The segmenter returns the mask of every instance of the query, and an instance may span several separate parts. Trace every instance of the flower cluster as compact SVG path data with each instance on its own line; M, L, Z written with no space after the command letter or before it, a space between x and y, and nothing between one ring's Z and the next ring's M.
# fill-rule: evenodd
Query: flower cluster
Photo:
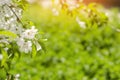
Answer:
M11 0L0 0L0 5L9 4L11 3Z
M36 55L37 51L41 50L42 48L40 44L41 43L39 38L38 31L35 27L35 26L32 25L28 28L27 29L28 25L24 25L22 21L21 22L22 14L23 10L17 6L17 4L13 5L15 4L11 1L13 0L0 0L0 69L3 68L4 68L4 69L7 74L6 77L7 75L6 79L1 79L4 80L13 80L11 76L13 76L15 79L15 80L19 80L19 76L21 75L16 75L15 78L14 75L8 74L10 73L6 70L8 70L8 66L10 70L10 64L11 66L12 59L16 57L16 55L20 56L21 53L30 53L30 55L34 57ZM18 0L21 1L23 0Z
M37 28L36 30L34 26L32 26L31 29L27 29L22 32L19 38L16 39L17 44L19 47L21 52L25 52L26 53L31 52L32 48L32 41L30 41L34 39L36 34L37 34ZM39 48L39 50L40 50L40 49Z
M22 9L18 8L12 8L8 6L10 5L5 4L7 5L0 6L0 29L7 30L8 30L17 34L20 34L22 30L22 25L19 23L18 23L17 19L18 21L18 17L21 17ZM15 15L14 13L15 11ZM17 17L16 18L16 16L17 16Z
M34 28L36 27L32 26L31 29L27 29L23 27L22 21L20 21L22 13L22 9L18 7L14 6L16 7L13 7L9 6L11 2L11 0L0 0L0 30L5 31L9 31L15 34L16 36L16 38L14 39L8 40L8 38L7 37L0 34L0 42L3 43L8 44L14 41L14 43L15 41L18 47L19 47L19 51L21 52L28 53L32 51L32 46L34 43L36 46L37 50L40 50L41 48L40 43L39 45L38 42L36 42L35 34L36 35L38 30ZM35 43L36 43L37 43L36 45ZM39 49L38 47L39 46Z

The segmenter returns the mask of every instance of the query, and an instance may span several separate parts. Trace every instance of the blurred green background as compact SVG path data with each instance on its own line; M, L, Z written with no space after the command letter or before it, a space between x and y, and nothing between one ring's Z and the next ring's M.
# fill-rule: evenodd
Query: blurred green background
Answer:
M106 24L99 27L98 26L97 24L91 27L85 29L81 27L80 26L76 21L75 18L69 15L64 12L59 13L59 15L54 15L50 8L44 8L36 4L31 4L33 5L29 5L28 9L24 13L23 18L24 16L24 19L32 21L43 36L48 39L45 44L46 50L46 52L42 51L39 53L37 55L34 59L30 59L32 58L26 54L25 57L21 57L18 61L13 63L14 65L11 72L15 74L19 73L20 75L20 80L120 80L120 32L115 31L120 27L119 19L120 21L120 18L116 15L120 14L118 9L113 9L107 10L111 12L111 20L106 23ZM86 15L83 15L82 18L85 22L86 20L87 22ZM96 26L97 25L97 27L93 27Z

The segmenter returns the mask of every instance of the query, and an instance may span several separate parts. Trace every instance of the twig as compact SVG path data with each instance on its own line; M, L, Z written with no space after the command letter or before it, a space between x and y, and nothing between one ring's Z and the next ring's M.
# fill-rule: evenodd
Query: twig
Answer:
M16 17L18 21L22 24L23 28L25 28L24 24L22 22L15 12L9 5L5 4L9 9L10 7L10 9Z

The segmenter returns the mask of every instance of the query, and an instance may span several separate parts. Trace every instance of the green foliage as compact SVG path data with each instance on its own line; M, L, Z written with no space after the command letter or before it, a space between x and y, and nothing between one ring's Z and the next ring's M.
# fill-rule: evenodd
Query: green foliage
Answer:
M102 12L98 10L103 10L105 9L97 6L95 7L91 6L94 4L90 5L85 9L89 10L88 9L92 10L92 12L84 12L87 14L81 13L74 13L74 17L67 14L63 11L60 11L60 13L58 16L54 16L51 10L47 9L39 8L39 6L34 5L29 8L24 15L24 18L31 20L37 25L40 32L42 31L45 33L45 37L49 40L46 43L47 49L46 54L42 53L38 53L36 57L32 60L31 61L30 57L25 57L20 59L20 63L15 64L14 62L12 68L12 69L16 68L16 71L10 71L14 73L20 72L21 76L20 80L119 80L120 78L119 74L120 72L120 68L119 70L120 64L120 51L119 47L120 43L120 33L116 31L111 27L120 24L115 21L118 21L118 18L114 20L110 21L107 18L103 12ZM75 15L79 17L81 20L86 22L87 24L87 28L81 28L79 24L75 21ZM110 12L113 12L113 16L110 18L114 19L115 18L117 13L116 12L115 14L113 10L110 10ZM79 9L82 13L83 8ZM91 16L86 16L86 15L90 15ZM93 22L94 24L91 23Z
M2 69L0 69L0 80L5 80L6 78L6 72Z
M35 57L37 53L36 48L36 46L34 44L32 47L32 57Z
M26 10L26 8L28 4L26 0L11 0L16 4L17 4L18 7L24 10ZM13 4L13 6L14 6L14 5Z
M10 31L0 31L0 35L3 36L8 37L14 39L18 36L14 33Z

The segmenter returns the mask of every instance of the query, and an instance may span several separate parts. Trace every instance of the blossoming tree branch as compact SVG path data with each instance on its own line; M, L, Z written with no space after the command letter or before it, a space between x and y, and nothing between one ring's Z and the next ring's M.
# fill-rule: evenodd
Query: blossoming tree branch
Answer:
M23 24L21 20L22 16L23 9L20 6L19 8L19 3L22 3L26 1L22 0L0 0L0 71L4 71L6 74L6 76L4 77L0 76L0 80L15 80L13 79L18 80L14 78L16 77L15 76L9 73L10 67L11 67L12 59L16 57L16 55L20 56L23 53L27 53L32 56L34 57L36 55L37 51L41 50L42 48L40 42L41 44L41 38L37 37L40 36L38 31L35 27L34 25L29 26L29 28L28 28ZM22 6L23 8L23 5Z

